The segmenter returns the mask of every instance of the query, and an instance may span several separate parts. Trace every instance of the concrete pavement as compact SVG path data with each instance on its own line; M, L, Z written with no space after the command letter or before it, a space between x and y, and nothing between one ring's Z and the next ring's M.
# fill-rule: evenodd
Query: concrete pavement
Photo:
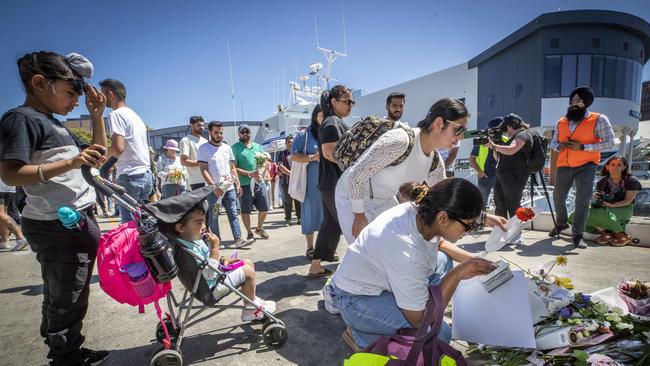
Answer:
M215 315L205 313L205 319L189 329L182 348L184 365L340 365L351 352L340 337L345 325L339 317L330 315L324 310L321 292L325 279L306 279L309 262L304 256L306 244L298 226L284 227L282 213L277 210L269 215L267 230L271 238L267 240L257 240L250 249L239 249L239 257L251 259L257 268L258 296L277 301L277 316L285 322L289 333L289 340L283 348L276 350L266 348L259 338L261 326L241 324L239 310L226 310ZM33 253L24 251L18 253L0 252L0 307L3 315L0 319L0 344L5 352L0 360L0 365L44 365L47 350L38 333L42 287L39 266ZM558 272L570 276L577 290L588 292L614 285L621 279L631 278L650 279L650 248L628 246L621 248L595 244L587 249L567 252L572 247L568 240L552 240L542 232L525 232L525 246L503 249L499 254L526 268L534 268L561 254L567 254L570 262ZM84 323L85 346L94 349L106 349L112 352L106 365L148 365L151 355L160 346L155 342L154 333L157 322L153 306L148 306L145 314L139 314L136 308L117 303L101 291L96 274L91 285L90 307ZM487 235L466 237L459 244L469 251L480 252ZM117 225L114 219L100 219L103 231ZM230 230L223 216L220 225L226 238L230 237ZM183 289L179 282L174 279L174 292L180 299ZM343 237L338 252L342 256L346 253ZM231 302L237 300L233 295L224 299ZM337 265L331 264L329 268L334 270ZM498 254L489 258L498 260Z

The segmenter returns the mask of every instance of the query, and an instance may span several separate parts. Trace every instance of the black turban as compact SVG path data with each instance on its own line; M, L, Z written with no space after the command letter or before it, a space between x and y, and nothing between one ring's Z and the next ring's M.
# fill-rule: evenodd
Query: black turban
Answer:
M587 108L592 105L592 104L594 100L594 93L592 89L590 87L582 86L583 87L578 87L573 90L570 94L569 99L570 100L577 94L584 103L585 107Z

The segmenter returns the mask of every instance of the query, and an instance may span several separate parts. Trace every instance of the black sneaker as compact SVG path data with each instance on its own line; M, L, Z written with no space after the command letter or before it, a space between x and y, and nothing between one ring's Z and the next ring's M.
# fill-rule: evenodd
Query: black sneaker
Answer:
M85 348L80 349L84 366L94 366L102 364L109 356L109 352L104 350L96 351Z
M287 227L291 226L291 220L285 220L284 223L285 226Z
M248 232L247 236L247 240L254 240L254 236L253 232Z
M559 226L555 227L549 232L548 236L551 237L557 236L565 230L569 228L571 226L567 225L562 225L564 226Z

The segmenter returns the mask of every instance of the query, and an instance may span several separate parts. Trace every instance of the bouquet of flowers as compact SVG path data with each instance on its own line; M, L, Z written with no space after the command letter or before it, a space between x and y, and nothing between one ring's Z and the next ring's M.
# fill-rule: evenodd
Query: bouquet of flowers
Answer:
M528 225L528 222L535 217L535 211L531 208L519 207L516 211L514 216L509 219L506 225L506 232L496 227L494 227L485 245L485 251L481 253L482 257L488 253L496 251L500 249L519 235L520 235L526 225Z
M174 184L182 184L185 180L185 174L180 170L176 168L174 168L167 174L167 178L166 176L168 182Z
M266 152L256 152L254 155L255 166L255 170L259 173L260 177L254 180L251 180L251 185L250 183L251 190L254 194L254 188L255 184L263 184L264 180L263 173L268 160L270 159L270 155Z
M650 317L650 290L649 292L650 283L636 280L638 281L623 281L618 284L618 290L620 297L624 300L628 307L630 313L637 316Z

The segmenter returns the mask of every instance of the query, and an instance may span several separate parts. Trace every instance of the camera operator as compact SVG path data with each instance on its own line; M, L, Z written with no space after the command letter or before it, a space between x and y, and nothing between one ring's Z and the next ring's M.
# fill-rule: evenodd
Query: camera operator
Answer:
M576 189L575 200L575 219L572 228L572 238L574 246L581 248L587 248L586 244L582 239L587 217L590 199L592 195L596 169L600 161L600 151L614 146L614 136L610 122L605 115L587 111L594 100L594 92L588 87L578 87L571 92L569 98L569 105L566 115L559 120L550 147L558 153L556 164L558 168L555 180L555 187L553 193L554 206L557 214L557 225L548 235L555 236L563 230L568 228L566 202L569 191L575 180Z
M625 232L626 225L632 216L636 195L642 188L639 181L629 173L627 160L623 156L614 155L608 159L600 173L602 177L597 183L593 202L587 219L585 231L600 234L596 241L600 244L610 244L614 246L624 246L631 241L631 236ZM569 218L569 222L573 221L573 212Z
M469 157L470 166L477 172L478 178L478 183L477 185L482 196L485 208L487 207L489 194L493 187L496 179L496 168L497 162L494 156L493 150L489 148L487 143L481 144L480 138L474 140L479 142L475 143ZM498 117L488 121L488 129L492 129L498 127L503 121L503 117Z
M500 125L501 130L509 137L508 141L503 145L499 140L496 145L490 137L487 146L491 147L497 155L498 164L496 171L496 182L494 188L495 214L499 216L508 217L514 216L516 210L521 204L521 200L524 188L529 177L529 173L527 161L530 155L532 147L532 138L527 126L517 114L510 114L505 117Z

